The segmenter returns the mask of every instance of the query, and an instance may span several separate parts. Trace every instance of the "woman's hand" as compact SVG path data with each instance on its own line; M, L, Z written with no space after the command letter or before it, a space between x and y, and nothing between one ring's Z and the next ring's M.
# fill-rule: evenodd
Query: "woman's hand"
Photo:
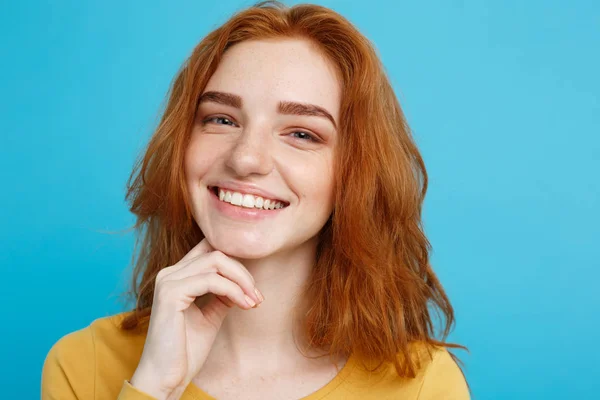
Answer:
M202 367L206 359L229 308L235 305L247 310L260 304L264 299L255 286L254 278L242 264L219 251L215 251L204 238L200 243L190 250L177 264L162 269L156 277L152 310L146 340L140 362L130 382L135 387L159 399L178 399L185 388ZM206 301L200 308L195 304L196 298L208 294Z

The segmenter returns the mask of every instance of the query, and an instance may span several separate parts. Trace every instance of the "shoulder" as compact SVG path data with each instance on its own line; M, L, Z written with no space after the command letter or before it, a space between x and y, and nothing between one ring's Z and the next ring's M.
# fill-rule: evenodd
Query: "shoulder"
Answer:
M87 326L83 328L69 333L60 338L51 348L47 355L63 361L68 361L72 355L77 355L76 359L82 359L81 354L92 355L96 349L106 346L118 345L119 343L135 341L137 339L143 339L144 335L122 331L119 326L121 322L129 312L125 312L96 319Z
M96 319L89 325L81 329L68 333L55 342L47 354L42 368L42 394L56 393L60 394L67 390L78 394L78 398L93 398L95 387L103 378L102 373L108 366L112 371L119 370L123 371L123 376L127 375L131 368L135 369L145 341L145 334L124 332L120 328L120 323L128 312L117 314Z
M418 398L420 400L448 399L451 400L466 400L470 399L469 389L464 375L461 369L449 351L444 347L434 347L431 356L423 366L420 376L422 375Z
M443 347L433 346L420 342L416 342L411 345L410 353L414 360L419 366L414 377L399 376L397 371L392 361L381 364L370 359L352 357L349 370L338 390L342 399L398 399L429 400L470 400L469 391L463 374L449 352ZM399 361L404 359L401 353L397 353Z

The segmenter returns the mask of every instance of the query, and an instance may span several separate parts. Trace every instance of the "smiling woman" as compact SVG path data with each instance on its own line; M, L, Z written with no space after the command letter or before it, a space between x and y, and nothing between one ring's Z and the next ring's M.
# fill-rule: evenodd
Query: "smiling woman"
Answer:
M229 255L250 260L243 263L255 275L268 277L282 272L281 264L297 265L298 254L304 254L304 259L314 258L319 232L333 212L333 167L337 136L335 126L339 116L341 89L335 70L328 60L307 40L295 38L246 40L230 48L224 55L201 95L185 156L185 176L193 215L203 234L214 247ZM270 211L254 207L255 197L268 199L269 204L283 205ZM232 194L231 202L211 195L210 186ZM312 263L306 263L297 269L304 277L312 268ZM239 208L245 202L253 208ZM256 259L261 259L259 267L254 265ZM269 274L266 260L273 269Z
M347 20L331 10L311 4L288 8L277 2L265 2L238 13L199 43L176 77L161 122L130 178L128 196L142 245L131 282L136 309L94 321L90 326L62 337L49 352L43 369L42 398L47 399L341 399L469 399L466 381L449 349L463 346L444 342L454 322L452 307L429 263L429 244L422 230L421 210L427 186L427 174L397 100L372 45ZM445 327L437 340L429 305L445 315Z

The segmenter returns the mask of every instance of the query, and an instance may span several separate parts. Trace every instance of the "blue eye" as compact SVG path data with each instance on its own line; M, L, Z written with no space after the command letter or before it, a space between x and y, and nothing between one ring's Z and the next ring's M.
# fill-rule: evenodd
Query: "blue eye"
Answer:
M205 123L216 121L226 121L225 125L234 125L234 123L229 119L225 117L211 117L213 118L209 118L203 121ZM220 124L222 124L218 122L216 122L214 123Z
M297 132L292 132L292 135L298 134L300 139L317 142L318 141L314 136L302 131L295 131Z

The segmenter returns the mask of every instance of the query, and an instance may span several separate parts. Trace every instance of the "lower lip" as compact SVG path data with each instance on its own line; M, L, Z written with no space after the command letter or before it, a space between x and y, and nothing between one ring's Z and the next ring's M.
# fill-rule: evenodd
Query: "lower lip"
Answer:
M254 208L248 208L240 206L236 206L226 202L221 201L216 195L212 189L207 188L211 202L219 212L231 218L249 220L260 220L278 215L284 208L270 210L266 210Z

